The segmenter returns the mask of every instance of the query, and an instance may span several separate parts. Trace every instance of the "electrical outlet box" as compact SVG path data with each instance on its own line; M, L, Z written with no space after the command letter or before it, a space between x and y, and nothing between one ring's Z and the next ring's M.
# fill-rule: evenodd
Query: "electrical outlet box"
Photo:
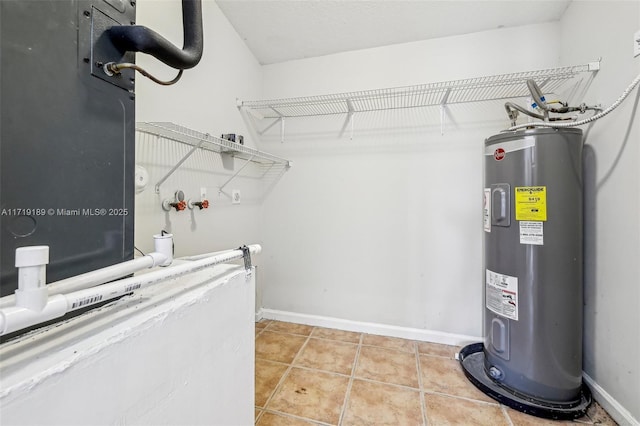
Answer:
M201 201L206 199L207 198L206 196L207 194L206 187L201 187L200 190L200 199Z
M636 57L640 55L640 30L636 31L633 38L634 42L634 57Z
M239 190L232 190L232 203L235 204L240 204L241 200L241 194Z

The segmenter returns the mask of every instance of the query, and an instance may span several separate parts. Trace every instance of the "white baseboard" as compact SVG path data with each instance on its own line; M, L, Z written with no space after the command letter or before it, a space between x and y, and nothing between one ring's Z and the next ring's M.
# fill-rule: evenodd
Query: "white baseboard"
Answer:
M258 322L264 318L263 315L263 310L261 307L255 314L255 322Z
M587 374L583 372L583 377L586 383L589 387L592 393L593 397L607 412L619 425L627 426L640 426L640 422L626 409Z
M268 309L261 309L261 318L329 328L341 330L366 333L428 342L459 346L482 341L482 337L472 336L420 329L375 323L355 321L330 317L312 315Z

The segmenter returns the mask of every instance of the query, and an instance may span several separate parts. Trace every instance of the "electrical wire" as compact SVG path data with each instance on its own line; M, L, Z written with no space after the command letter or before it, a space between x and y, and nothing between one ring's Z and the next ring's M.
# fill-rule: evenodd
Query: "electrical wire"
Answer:
M621 103L634 89L640 82L640 73L625 90L619 98L610 106L606 109L586 119L565 123L537 122L521 124L507 128L511 131L529 127L540 127L563 128L583 125L599 119L607 115L617 108Z
M134 249L139 252L142 256L146 256L146 254L139 249L134 245Z
M168 81L164 81L157 78L152 75L144 69L135 64L131 63L115 63L111 62L106 64L105 64L103 68L106 74L109 75L120 74L122 69L132 69L140 73L144 76L150 79L156 83L162 85L168 86L174 84L179 81L182 75L184 70L180 69L177 75L174 79Z

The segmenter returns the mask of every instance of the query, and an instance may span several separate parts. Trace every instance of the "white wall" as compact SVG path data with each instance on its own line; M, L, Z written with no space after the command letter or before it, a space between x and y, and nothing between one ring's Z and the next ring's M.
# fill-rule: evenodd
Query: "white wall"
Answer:
M220 265L213 268L138 291L135 295L39 333L1 346L0 419L3 425L153 425L250 425L254 418L254 275L247 276L243 267Z
M340 138L344 117L289 119L286 123L286 141L281 145L277 127L263 136L261 148L293 160L294 166L265 201L262 220L264 256L261 272L264 308L480 337L482 309L482 227L481 223L483 139L505 128L508 123L501 104L450 106L444 137L440 133L439 108L426 108L355 115L353 141L348 132ZM289 97L409 85L552 67L559 64L558 23L499 30L352 52L264 66L264 98Z
M640 357L640 238L640 174L638 166L640 159L640 111L638 107L640 92L637 88L615 112L596 123L590 131L586 140L588 152L585 162L586 179L585 240L585 304L584 371L630 413L640 423L640 371L637 361ZM640 29L640 3L605 1L593 2L573 1L561 20L561 59L564 64L589 61L602 56L602 66L585 98L585 102L599 102L606 106L614 102L627 86L640 72L640 57L632 58L632 37L634 32ZM624 424L631 422L628 417L616 419Z
M163 184L159 195L154 192L154 185L190 150L189 146L164 140L159 141L154 137L137 135L136 163L146 168L150 175L150 185L143 193L136 196L135 240L137 247L146 252L152 249L152 235L163 229L174 233L176 256L236 247L257 242L258 229L260 186L255 179L238 178L224 190L240 189L244 199L240 205L231 205L230 195L218 194L218 186L222 185L233 172L223 168L219 154L198 151L189 159ZM204 38L204 53L201 61L194 69L186 70L180 82L168 87L160 86L138 74L136 78L136 121L166 121L216 136L226 133L245 134L245 145L253 145L253 141L236 107L236 97L259 98L261 94L261 67L221 12L213 0L204 0L203 5ZM182 44L181 1L167 1L143 0L137 2L137 23L152 28L181 48ZM182 189L187 198L199 198L201 186L207 188L207 196L212 205L209 209L166 213L161 209L161 200L173 197L175 190ZM160 78L172 79L176 72L148 55L137 54L138 63ZM243 164L239 161L235 161L235 171Z

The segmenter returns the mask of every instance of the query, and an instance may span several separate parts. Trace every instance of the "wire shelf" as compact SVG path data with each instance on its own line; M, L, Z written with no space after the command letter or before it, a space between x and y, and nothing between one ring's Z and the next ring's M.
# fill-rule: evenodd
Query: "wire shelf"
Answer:
M192 146L191 150L156 184L155 191L159 193L160 185L172 174L198 149L215 152L225 156L229 156L245 160L245 164L220 187L220 191L232 180L249 164L254 164L262 170L261 176L279 175L290 168L292 164L289 160L230 141L168 122L137 122L135 131L152 135Z
M410 86L314 96L268 100L246 101L238 100L238 107L249 111L259 119L268 118L273 119L364 112L394 109L433 106L444 106L450 104L519 98L529 96L526 81L532 78L545 93L554 93L569 81L583 73L593 72L599 70L599 62L593 62L588 64L525 72L489 76L467 79Z
M231 141L213 136L207 133L203 133L169 122L137 122L135 131L151 134L193 146L198 146L200 143L200 149L223 153L230 154L237 158L240 158L267 165L280 165L288 167L291 165L290 161Z

